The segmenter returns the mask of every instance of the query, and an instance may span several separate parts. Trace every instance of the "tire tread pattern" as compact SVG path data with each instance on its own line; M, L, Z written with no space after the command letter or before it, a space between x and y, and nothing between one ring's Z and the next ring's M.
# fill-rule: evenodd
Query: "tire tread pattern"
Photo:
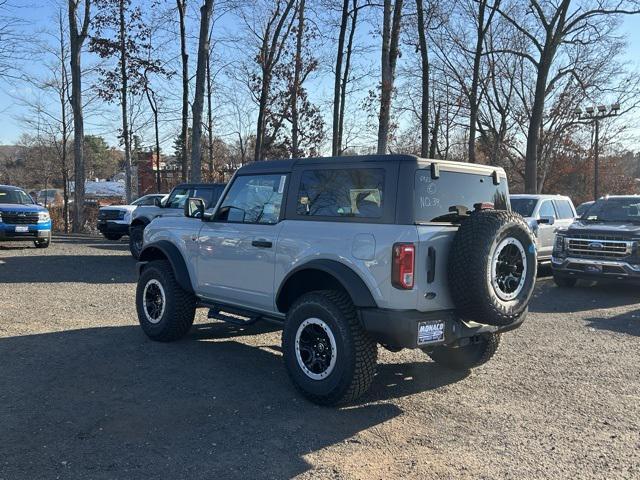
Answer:
M536 246L528 226L522 217L514 212L495 210L473 211L469 218L463 221L452 243L448 263L449 288L455 307L462 318L495 325L507 325L517 320L524 310L533 291L532 285L521 309L513 311L502 308L496 302L488 301L490 285L485 280L487 270L490 266L490 254L493 240L500 231L508 224L521 229L531 237L531 244ZM537 259L533 264L533 271L529 268L527 275L533 275L534 285L537 266Z
M178 340L188 333L194 321L196 305L196 299L194 295L182 289L176 280L174 273L168 261L162 260L156 260L147 265L141 276L141 281L145 278L145 273L156 271L165 291L167 306L164 314L170 316L162 329L156 332L146 327L146 322L141 304L141 297L145 284L143 280L138 283L137 302L139 306L138 316L143 329L147 335L155 341L168 342Z
M306 294L293 304L291 312L309 302L321 304L325 303L324 307L330 310L332 306L336 307L344 318L352 340L355 362L352 376L346 389L342 389L326 396L313 395L301 388L290 374L290 378L298 390L314 402L323 405L347 404L354 401L361 396L370 388L376 372L377 352L377 345L363 328L359 320L357 311L350 297L344 292L329 290L321 290ZM286 338L283 333L283 343Z

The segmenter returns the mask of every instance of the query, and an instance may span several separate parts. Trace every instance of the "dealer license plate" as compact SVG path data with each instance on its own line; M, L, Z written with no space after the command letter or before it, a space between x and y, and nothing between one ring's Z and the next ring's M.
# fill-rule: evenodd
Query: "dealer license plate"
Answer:
M588 273L602 273L603 270L601 265L587 265L584 267L584 271Z
M445 323L441 321L432 321L428 322L420 322L418 325L418 345L437 343L444 341Z
M18 233L27 233L29 230L28 226L16 226L15 228L15 232Z

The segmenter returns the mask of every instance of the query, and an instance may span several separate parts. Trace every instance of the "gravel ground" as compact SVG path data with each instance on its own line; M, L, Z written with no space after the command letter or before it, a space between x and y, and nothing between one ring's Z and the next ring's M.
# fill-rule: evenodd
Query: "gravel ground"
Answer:
M137 325L134 305L135 265L124 242L107 242L94 237L57 237L49 250L38 250L27 244L0 246L0 479L105 479L320 478L523 479L640 478L640 312L636 287L583 285L571 290L559 290L548 277L540 279L527 323L506 337L495 360L470 374L458 374L435 365L422 352L406 350L396 354L381 350L378 373L371 392L359 404L343 409L320 408L298 397L288 380L281 361L279 332L266 323L244 328L208 321L203 311L186 339L169 345L150 342Z

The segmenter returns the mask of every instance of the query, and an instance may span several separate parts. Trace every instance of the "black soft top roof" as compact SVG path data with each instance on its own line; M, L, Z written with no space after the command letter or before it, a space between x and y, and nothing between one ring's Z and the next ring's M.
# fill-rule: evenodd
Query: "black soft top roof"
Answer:
M223 183L180 183L173 188L197 188L218 187L223 187L227 184Z
M267 173L272 172L277 173L290 172L295 166L302 165L316 165L321 164L323 165L332 164L370 162L382 162L386 163L397 162L406 162L417 163L420 159L413 155L358 155L355 156L321 157L294 159L256 161L245 165L238 170L238 174Z

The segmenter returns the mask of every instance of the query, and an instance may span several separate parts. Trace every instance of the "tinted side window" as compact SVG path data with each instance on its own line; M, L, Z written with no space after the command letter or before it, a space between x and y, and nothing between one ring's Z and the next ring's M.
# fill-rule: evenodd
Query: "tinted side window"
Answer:
M247 223L276 224L279 219L287 176L279 174L270 175L240 176L236 178L227 193L218 211L216 220L237 223Z
M182 188L178 189L174 189L171 194L166 204L166 208L171 208L180 209L184 208L184 205L189 194L189 190L186 188Z
M559 219L569 219L574 218L574 213L568 200L556 200L554 201L558 215Z
M539 210L539 216L542 217L556 217L556 214L552 201L543 201Z
M214 202L214 188L194 188L190 193L190 197L195 198L200 198L204 200L205 204L205 208L209 208L213 206ZM215 196L215 200L217 200L218 196Z
M309 170L302 172L297 199L296 211L298 215L311 216L374 218L380 218L383 214L384 169L355 168L339 170L335 169Z

